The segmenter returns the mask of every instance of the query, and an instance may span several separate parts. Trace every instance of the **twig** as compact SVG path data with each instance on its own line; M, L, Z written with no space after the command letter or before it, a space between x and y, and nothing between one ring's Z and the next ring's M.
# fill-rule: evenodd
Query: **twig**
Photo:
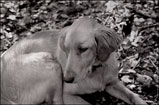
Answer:
M157 71L158 69L158 68L150 58L149 59L149 60L151 63L156 69Z
M136 64L133 68L133 71L135 69L140 62L141 60L141 59L140 57Z
M157 24L153 24L146 26L144 26L139 29L139 33L140 32L148 28L157 27L158 26L159 28L159 23L155 23Z
M157 20L155 21L159 21L159 16L155 15L150 15L147 13L143 11L137 10L134 8L126 6L128 7L125 7L131 10L132 10L133 13L140 15L145 18L151 18Z
M150 15L146 13L142 12L144 11L135 10L134 8L133 12L146 18L151 18L157 20L157 18L159 18L158 16Z

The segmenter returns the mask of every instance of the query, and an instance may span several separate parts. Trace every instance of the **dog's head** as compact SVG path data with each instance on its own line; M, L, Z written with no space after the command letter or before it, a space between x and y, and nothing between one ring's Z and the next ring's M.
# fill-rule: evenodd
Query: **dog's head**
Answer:
M67 57L67 61L66 66L64 69L64 80L67 82L76 82L80 80L85 78L91 71L92 73L92 67L98 63L96 62L101 62L101 63L106 61L112 51L113 52L118 47L120 40L119 36L112 30L105 27L106 26L101 25L92 19L88 18L89 17L85 17L77 20L70 26L66 28L61 31L60 44L61 49L64 51Z

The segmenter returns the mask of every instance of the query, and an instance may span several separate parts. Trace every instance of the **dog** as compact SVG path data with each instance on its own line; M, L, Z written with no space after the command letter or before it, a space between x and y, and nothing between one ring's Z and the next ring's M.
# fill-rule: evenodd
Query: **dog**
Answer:
M29 37L30 41L26 41L30 47L26 47L26 45L21 44L15 49L19 51L17 52L23 53L24 51L28 54L29 52L32 53L46 52L57 58L58 61L62 67L63 72L64 76L64 88L63 92L64 104L90 104L82 99L80 95L93 93L99 91L107 91L109 94L121 99L126 102L130 104L146 104L146 102L142 100L139 96L131 91L122 84L118 79L118 62L116 58L116 53L115 51L118 47L120 43L120 39L118 35L111 29L107 28L103 25L100 24L94 20L87 17L83 17L74 21L72 25L67 27L61 30L51 31L47 31L39 32ZM10 59L15 58L13 52L15 51L14 47L5 52L7 53L2 56L4 65L8 65L8 62L10 62ZM27 67L26 65L21 68ZM8 55L7 52L11 52ZM20 78L24 79L23 77Z
M92 93L98 91L106 91L111 95L121 99L129 104L146 104L146 102L142 100L139 96L131 91L127 88L119 81L118 76L118 62L116 56L116 52L115 52L119 45L121 41L121 38L111 29L105 27L105 26L98 23L92 19L88 18L89 17L85 17L77 20L70 26L65 29L61 31L61 36L59 39L60 48L64 51L66 58L65 64L61 63L63 67L64 73L64 81L72 84L65 84L64 92L67 93L75 95L79 95ZM58 60L62 62L60 59Z

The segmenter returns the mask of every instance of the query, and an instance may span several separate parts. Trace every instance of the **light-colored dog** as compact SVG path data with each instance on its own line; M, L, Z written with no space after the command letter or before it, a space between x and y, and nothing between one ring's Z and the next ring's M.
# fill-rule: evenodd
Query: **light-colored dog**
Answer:
M27 41L21 41L24 43L18 43L6 52L3 56L3 65L9 65L10 59L17 59L14 55L15 52L19 52L17 54L25 52L26 54L31 53L47 52L56 57L62 66L64 74L64 81L65 79L64 88L64 104L89 104L78 95L92 93L98 91L102 91L104 90L116 97L121 99L130 104L147 104L139 96L131 91L122 84L118 79L118 67L115 50L116 50L120 42L119 36L112 30L106 27L87 17L76 20L71 26L65 28L60 31L47 31L39 32L27 39ZM26 66L21 67L22 69L27 68L27 64ZM19 76L23 81L23 76ZM30 80L35 82L35 78ZM30 56L26 57L31 60ZM15 80L11 85L12 86L15 82L16 84ZM28 46L25 45L24 42L28 44ZM17 68L12 67L13 70ZM10 84L9 81L5 83ZM41 84L42 88L43 86L42 82ZM15 75L17 74L19 73L15 73ZM41 98L35 97L39 99ZM32 69L32 67L29 68ZM29 93L28 96L29 98Z
M101 25L92 19L87 18L85 17L86 18L81 18L77 20L69 27L68 27L62 31L60 41L59 39L60 45L60 46L65 53L66 57L66 61L64 62L65 64L61 63L63 67L64 73L64 78L65 82L71 83L73 84L65 84L65 92L70 94L77 95L86 94L92 93L97 91L101 91L105 90L106 91L113 96L117 97L130 104L146 104L139 96L131 91L127 88L119 81L118 76L118 63L115 50L116 50L120 43L120 39L118 35L112 30L102 25ZM61 62L62 62L60 58L59 60Z

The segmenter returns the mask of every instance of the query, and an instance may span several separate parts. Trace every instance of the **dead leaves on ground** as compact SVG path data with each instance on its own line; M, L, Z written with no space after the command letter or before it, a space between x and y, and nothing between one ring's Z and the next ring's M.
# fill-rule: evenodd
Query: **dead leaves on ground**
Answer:
M1 53L5 51L13 45L17 41L38 31L55 28L60 29L71 24L72 24L73 20L81 16L89 16L97 19L100 23L112 28L118 32L120 36L124 39L120 46L118 50L118 58L121 62L120 64L119 77L128 88L134 91L142 96L142 98L146 99L148 103L153 104L158 103L159 97L158 93L159 87L159 59L158 55L159 49L159 42L158 44L159 36L159 26L158 19L154 18L156 16L157 18L159 11L159 6L156 4L159 4L157 0L147 0L149 1L141 0L136 1L138 2L133 2L128 0L110 1L77 1L76 4L70 4L69 1L58 1L56 2L52 0L32 0L34 1L26 0L14 1L8 0L1 0L0 2L1 8L0 6L1 11L0 18L1 30L0 34L1 36L1 45L0 49ZM97 105L99 104L101 105L106 104L113 105L110 103L119 103L120 105L124 104L124 103L110 96L110 97L103 92L101 93L96 93L94 97ZM111 102L108 101L111 100Z

